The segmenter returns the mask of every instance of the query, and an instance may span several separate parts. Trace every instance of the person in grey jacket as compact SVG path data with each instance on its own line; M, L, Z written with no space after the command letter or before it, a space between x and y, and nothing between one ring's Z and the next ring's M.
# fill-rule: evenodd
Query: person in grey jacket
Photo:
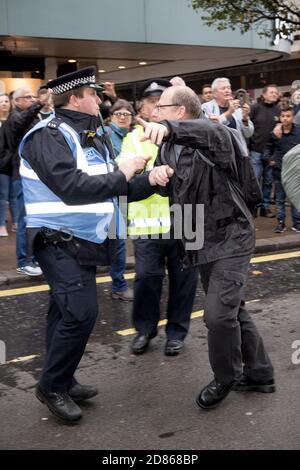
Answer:
M236 129L244 141L252 136L254 132L254 126L252 122L249 118L250 107L246 102L241 109L239 99L232 99L232 91L230 81L225 77L223 78L216 78L212 84L212 90L214 99L206 103L202 103L202 109L206 117L213 121L227 126Z

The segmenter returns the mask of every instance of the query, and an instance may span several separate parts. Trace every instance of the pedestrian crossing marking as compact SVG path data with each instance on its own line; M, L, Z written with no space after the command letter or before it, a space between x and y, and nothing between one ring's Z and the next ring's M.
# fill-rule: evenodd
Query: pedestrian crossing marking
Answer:
M35 293L44 292L49 290L49 286L46 284L40 285L22 288L18 288L6 290L0 290L0 298L5 297L21 295ZM295 252L283 253L269 255L265 256L253 257L250 262L251 264L255 264L267 262L272 261L285 260L300 257L300 250ZM111 282L111 276L100 276L96 278L96 284L103 284ZM127 273L124 275L125 279L134 279L136 273Z

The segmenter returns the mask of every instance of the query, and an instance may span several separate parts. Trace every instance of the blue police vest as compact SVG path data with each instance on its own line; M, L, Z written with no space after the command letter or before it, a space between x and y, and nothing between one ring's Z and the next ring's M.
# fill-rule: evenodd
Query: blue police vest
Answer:
M96 243L102 243L107 237L108 231L115 209L118 209L117 198L111 198L101 203L82 205L67 205L53 192L42 182L26 160L22 158L22 150L27 139L35 132L46 126L53 119L53 115L39 123L29 131L27 133L22 140L19 147L19 154L21 159L20 170L24 195L26 214L26 226L29 228L47 227L56 230L60 230L67 233L71 233L75 236ZM65 123L59 123L58 128L65 138L71 150L76 163L77 169L82 171L90 175L95 175L106 174L113 171L113 166L107 150L107 156L102 156L95 148L91 147L83 149L80 144L80 138L77 132Z

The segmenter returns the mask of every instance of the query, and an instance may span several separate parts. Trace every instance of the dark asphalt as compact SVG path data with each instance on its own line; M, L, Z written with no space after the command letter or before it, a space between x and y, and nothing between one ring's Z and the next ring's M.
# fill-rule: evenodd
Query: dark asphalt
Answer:
M0 339L6 342L8 363L0 366L0 449L125 449L129 450L148 449L196 450L207 449L300 449L300 365L292 364L292 342L300 339L300 289L299 285L300 257L286 260L261 263L251 266L246 297L248 301L259 300L248 305L265 342L275 367L277 392L273 394L243 393L232 392L219 408L205 412L196 406L195 398L201 388L212 379L207 356L206 330L201 318L193 319L184 350L180 356L167 358L163 353L165 339L163 326L145 355L137 357L130 354L129 346L133 336L119 336L118 330L130 328L130 304L110 300L109 284L98 285L100 314L78 374L80 381L97 385L100 392L96 398L83 405L83 419L78 424L71 426L61 424L35 397L33 391L42 364L43 340L48 293L38 293L0 298ZM194 311L203 309L203 294L199 283ZM8 362L15 358L37 354L33 360L19 363ZM163 304L164 311L167 291L165 286Z

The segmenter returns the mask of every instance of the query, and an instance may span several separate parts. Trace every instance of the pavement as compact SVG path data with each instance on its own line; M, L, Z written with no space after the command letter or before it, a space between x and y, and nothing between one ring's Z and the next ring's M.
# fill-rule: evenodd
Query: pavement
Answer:
M273 219L262 217L255 218L256 236L256 243L255 254L277 252L296 249L300 249L300 233L296 233L290 229L292 225L289 214L289 210L287 210L287 217L286 221L287 231L281 234L273 233L277 222L275 217ZM15 242L16 234L10 231L10 222L8 222L9 237L0 237L0 289L9 286L16 286L40 284L44 279L43 275L34 277L16 273ZM134 261L132 241L128 239L127 244L127 249L126 268L130 270L134 269ZM107 268L99 268L100 273L107 273Z

